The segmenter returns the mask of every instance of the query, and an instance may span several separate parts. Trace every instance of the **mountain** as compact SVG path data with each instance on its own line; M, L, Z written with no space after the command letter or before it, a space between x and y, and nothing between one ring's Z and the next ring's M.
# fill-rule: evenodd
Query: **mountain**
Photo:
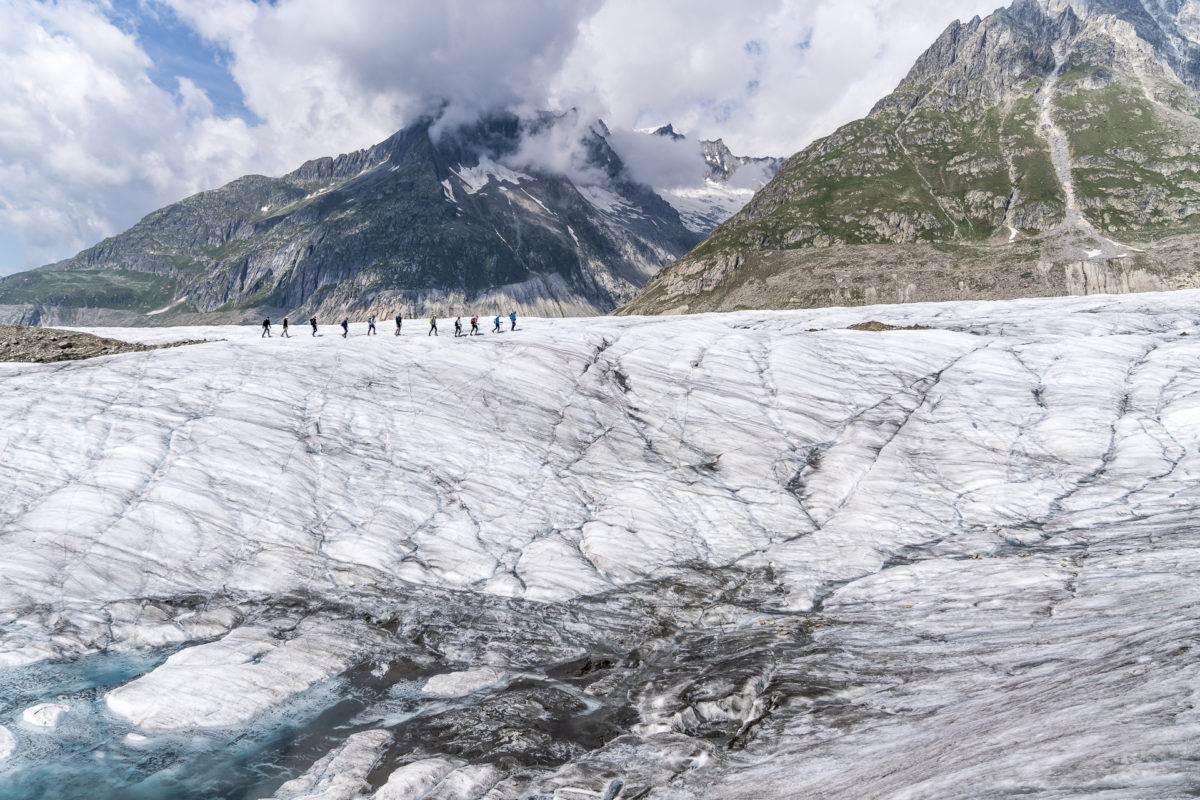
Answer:
M658 275L622 314L1025 296L1180 288L1200 285L1192 255L1200 243L1200 117L1200 6L1190 2L1019 0L989 16L952 24L918 60L904 80L867 115L794 155L755 198L688 255Z
M677 212L649 188L634 181L609 143L603 122L581 127L572 115L542 115L530 120L503 114L443 133L427 118L373 147L351 154L311 161L281 178L247 176L153 212L127 231L62 262L0 280L0 319L21 324L59 322L126 324L176 322L203 318L233 321L269 315L331 319L343 315L491 314L497 311L556 316L605 312L630 299L654 272L695 245L701 237L683 225ZM559 130L584 129L576 148L584 157L576 178L523 164L521 147Z
M697 176L699 182L684 186L657 186L658 193L679 212L684 225L694 232L706 235L746 205L758 190L764 187L784 163L784 159L775 157L750 157L734 155L721 139L699 141L699 155L702 161ZM650 132L655 135L677 142L686 142L688 137L675 131L671 123Z

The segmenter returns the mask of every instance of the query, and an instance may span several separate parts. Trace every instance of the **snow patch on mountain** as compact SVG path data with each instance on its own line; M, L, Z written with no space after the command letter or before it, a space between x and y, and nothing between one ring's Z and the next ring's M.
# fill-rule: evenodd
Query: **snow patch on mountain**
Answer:
M597 185L585 185L577 187L581 195L598 210L612 216L631 217L642 217L640 210L621 195L607 188Z
M735 188L723 183L706 178L703 187L689 188L684 187L660 190L661 196L679 212L684 225L690 230L700 233L707 233L735 214L753 198L756 190Z
M533 180L529 175L512 169L494 161L486 156L481 156L478 163L473 166L467 167L460 165L451 171L464 183L465 191L469 194L475 194L484 188L493 181L518 185L524 180Z

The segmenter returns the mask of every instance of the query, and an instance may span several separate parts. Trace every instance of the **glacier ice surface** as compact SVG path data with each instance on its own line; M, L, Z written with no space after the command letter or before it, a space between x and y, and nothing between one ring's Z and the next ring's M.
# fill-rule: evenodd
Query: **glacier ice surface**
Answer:
M426 695L438 697L457 697L462 696L495 683L504 675L503 670L487 666L464 671L441 674L430 677L421 689Z
M69 708L65 705L54 703L41 703L22 711L21 720L32 727L51 729L57 727L63 716L69 712Z
M779 796L1180 795L1200 789L1197 647L1200 443L1199 292L649 318L524 321L518 333L470 338L326 336L262 340L253 328L103 329L95 333L151 343L207 337L207 344L49 365L0 364L0 538L0 723L10 745L0 770L3 797L707 797ZM55 727L36 732L21 717L44 703L70 708ZM868 318L928 330L846 331Z

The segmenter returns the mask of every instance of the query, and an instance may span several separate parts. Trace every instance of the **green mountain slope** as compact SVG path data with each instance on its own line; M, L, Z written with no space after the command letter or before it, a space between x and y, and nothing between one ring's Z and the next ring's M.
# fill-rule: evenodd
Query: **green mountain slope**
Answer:
M654 278L624 313L718 310L750 305L776 307L907 300L1029 296L1093 290L1096 285L1171 288L1200 285L1192 260L1179 256L1200 225L1200 94L1173 70L1164 54L1137 32L1148 27L1141 3L1073 4L1022 0L985 18L951 25L920 59L894 93L880 101L870 113L792 157L755 199L689 254ZM1157 22L1173 24L1172 12L1163 10ZM1083 272L1094 276L1085 288L1075 278Z

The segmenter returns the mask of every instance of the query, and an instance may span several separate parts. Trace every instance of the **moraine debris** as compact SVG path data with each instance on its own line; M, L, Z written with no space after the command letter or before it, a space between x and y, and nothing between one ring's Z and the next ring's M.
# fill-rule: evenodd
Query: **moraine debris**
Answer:
M138 352L201 343L206 340L189 340L157 345L148 345L101 337L77 331L23 326L0 326L0 362L47 363L132 352Z

